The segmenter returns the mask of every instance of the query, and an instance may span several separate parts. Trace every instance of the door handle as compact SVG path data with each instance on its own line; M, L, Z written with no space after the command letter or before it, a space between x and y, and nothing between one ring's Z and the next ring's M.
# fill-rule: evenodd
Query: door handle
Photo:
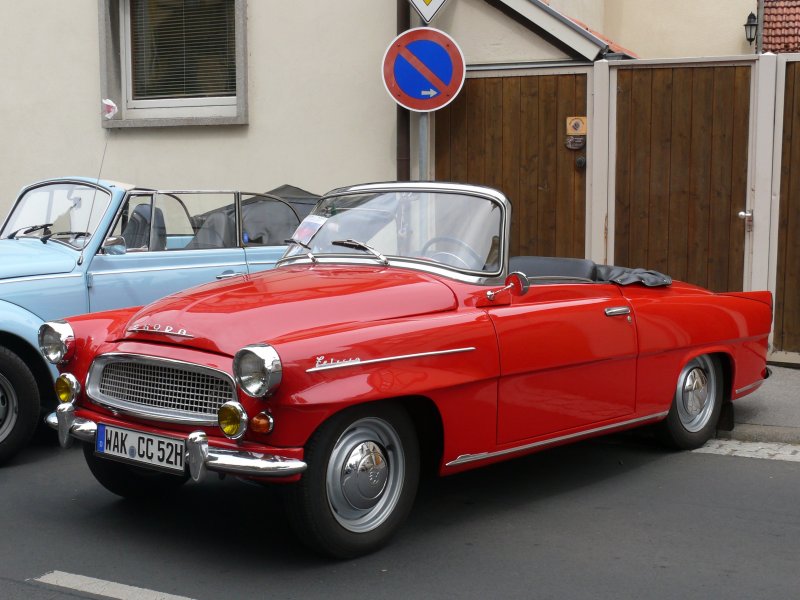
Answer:
M740 211L737 217L745 221L746 231L748 232L752 231L753 225L753 210Z
M244 275L245 273L228 270L229 271L224 271L216 276L216 279L219 280L225 279L241 275Z
M620 306L618 307L610 307L604 309L605 315L609 317L629 315L630 313L630 307L626 306Z

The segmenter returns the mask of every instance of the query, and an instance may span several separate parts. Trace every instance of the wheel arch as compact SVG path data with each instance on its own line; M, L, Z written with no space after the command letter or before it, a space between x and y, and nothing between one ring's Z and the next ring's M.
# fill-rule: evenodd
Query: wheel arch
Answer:
M365 406L376 406L393 405L405 411L411 419L418 437L422 473L426 475L432 475L437 473L444 451L444 428L442 416L436 404L431 398L421 395L407 395L382 398L343 407L327 415L325 419L319 423L309 437L310 440L324 424L341 414L353 410L363 410Z
M29 366L37 383L42 409L55 407L54 374L50 367L39 353L37 349L32 346L28 340L7 331L0 331L0 346L4 347L18 356Z

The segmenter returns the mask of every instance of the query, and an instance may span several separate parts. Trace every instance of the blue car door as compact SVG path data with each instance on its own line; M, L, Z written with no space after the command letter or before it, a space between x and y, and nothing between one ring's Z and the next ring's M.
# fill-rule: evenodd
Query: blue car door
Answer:
M245 251L239 242L237 196L235 192L133 192L123 203L107 236L107 243L92 259L87 272L90 311L96 311L146 304L169 294L200 284L247 273Z

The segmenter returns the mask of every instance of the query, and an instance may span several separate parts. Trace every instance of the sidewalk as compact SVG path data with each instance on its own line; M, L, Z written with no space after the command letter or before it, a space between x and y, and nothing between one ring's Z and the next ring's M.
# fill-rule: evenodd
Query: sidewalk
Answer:
M772 442L800 444L800 369L771 366L772 376L755 392L734 402L734 431L719 431L717 437L721 439L730 439L754 442Z

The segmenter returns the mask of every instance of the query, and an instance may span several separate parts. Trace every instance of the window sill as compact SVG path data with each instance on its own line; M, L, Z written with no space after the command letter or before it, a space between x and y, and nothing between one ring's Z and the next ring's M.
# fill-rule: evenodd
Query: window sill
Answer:
M102 127L107 129L124 128L167 127L176 126L212 126L219 125L223 126L236 125L248 125L248 118L244 115L239 116L223 117L180 117L158 118L137 118L101 120Z

